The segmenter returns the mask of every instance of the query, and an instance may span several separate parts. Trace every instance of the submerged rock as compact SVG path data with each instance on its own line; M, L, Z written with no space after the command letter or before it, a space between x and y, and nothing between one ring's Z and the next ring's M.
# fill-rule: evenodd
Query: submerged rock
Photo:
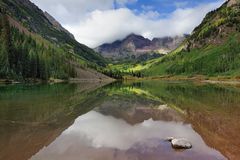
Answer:
M186 139L182 138L175 138L171 140L172 147L176 149L188 149L192 148L192 144Z

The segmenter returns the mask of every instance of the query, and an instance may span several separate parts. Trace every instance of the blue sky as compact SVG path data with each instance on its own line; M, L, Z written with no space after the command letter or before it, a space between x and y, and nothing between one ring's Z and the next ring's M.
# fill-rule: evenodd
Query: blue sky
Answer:
M142 13L144 11L149 10L156 11L161 15L166 15L173 12L178 8L183 8L181 9L187 8L191 8L195 7L199 5L211 3L215 2L219 2L221 0L136 0L138 1L133 1L125 4L125 8L126 7L138 13ZM115 8L121 8L122 6L116 3L116 0L115 2Z
M43 10L49 13L54 17L67 29L74 34L76 40L93 48L104 43L110 43L116 40L122 39L132 33L138 34L150 39L157 37L174 36L186 34L190 34L195 27L200 24L202 20L208 12L221 6L225 0L30 0Z

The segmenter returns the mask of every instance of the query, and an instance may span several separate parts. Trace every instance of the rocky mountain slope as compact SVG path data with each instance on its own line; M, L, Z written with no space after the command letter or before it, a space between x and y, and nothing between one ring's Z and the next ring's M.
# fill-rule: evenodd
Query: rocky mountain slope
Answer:
M215 10L208 13L200 25L196 27L190 37L179 46L176 50L169 54L159 59L158 59L146 68L143 71L146 76L171 75L195 75L218 76L229 76L237 78L240 76L240 9L240 0L229 0L224 3L221 7Z
M118 40L110 44L104 44L96 48L96 52L97 51L103 55L104 57L117 59L130 57L131 58L135 58L145 54L158 53L165 54L173 50L178 47L178 46L185 38L184 36L180 37L180 36L173 37L155 38L152 41L139 35L133 34L131 34L122 40Z
M67 30L63 27L62 26L58 21L47 12L45 10L44 14L51 24L59 31L61 31L67 33L73 40L74 38L73 34L72 34Z
M66 79L73 77L83 79L107 79L109 78L93 70L94 69L101 70L106 64L106 60L100 55L93 50L84 45L77 42L72 35L65 29L50 15L44 12L28 0L1 0L0 3L0 73L0 79L14 79L19 81L33 79L40 79L47 80L51 78L58 79Z

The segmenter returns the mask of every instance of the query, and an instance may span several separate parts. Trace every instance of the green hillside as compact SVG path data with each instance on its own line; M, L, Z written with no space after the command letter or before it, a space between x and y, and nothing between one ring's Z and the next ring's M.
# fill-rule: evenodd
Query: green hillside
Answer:
M91 68L101 70L106 64L106 60L96 52L84 45L78 43L68 31L59 29L50 22L41 10L28 0L2 0L0 3L0 79L12 79L20 81L25 81L31 79L36 79L47 80L51 78L58 79L67 79L71 77L84 78L82 79L104 77L104 75L99 74L93 70L87 68Z
M227 2L222 6L218 9L207 14L207 15L201 24L195 29L190 37L175 51L159 59L155 60L155 62L148 62L152 64L147 67L142 66L144 75L147 76L177 75L199 75L216 76L221 75L236 76L240 76L240 9L240 5L239 1L232 0Z

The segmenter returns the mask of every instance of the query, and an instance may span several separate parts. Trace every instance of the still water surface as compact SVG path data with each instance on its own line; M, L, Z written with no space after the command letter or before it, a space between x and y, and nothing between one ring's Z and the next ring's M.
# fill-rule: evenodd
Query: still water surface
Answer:
M143 82L131 82L125 83L119 82L107 85L82 83L76 84L34 85L20 85L0 86L0 160L87 160L168 160L173 159L218 160L229 159L236 160L240 159L240 142L239 138L240 128L240 89L236 86L221 86L205 84L195 84L187 82L176 82L147 81ZM170 143L164 140L169 136L186 138L193 144L193 148L189 150L173 150Z

